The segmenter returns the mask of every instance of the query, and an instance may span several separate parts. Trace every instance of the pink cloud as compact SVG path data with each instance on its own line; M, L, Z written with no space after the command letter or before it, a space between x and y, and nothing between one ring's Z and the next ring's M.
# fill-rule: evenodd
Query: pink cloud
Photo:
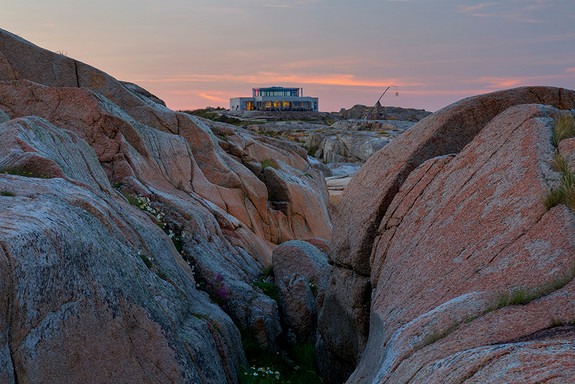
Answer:
M477 5L471 6L458 6L458 8L457 12L460 13L472 13L474 16L479 14L474 13L478 10L499 4L498 2L492 2L490 3L481 3Z
M227 98L211 95L204 93L198 93L198 96L210 101L223 102L227 102L228 100Z

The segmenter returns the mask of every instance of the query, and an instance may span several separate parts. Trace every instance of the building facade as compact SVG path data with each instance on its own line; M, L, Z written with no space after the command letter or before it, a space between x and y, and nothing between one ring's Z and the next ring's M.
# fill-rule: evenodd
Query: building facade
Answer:
M263 111L318 111L318 97L303 97L303 88L266 87L268 88L252 88L253 93L252 97L239 97L230 99L230 111L236 111L256 110Z

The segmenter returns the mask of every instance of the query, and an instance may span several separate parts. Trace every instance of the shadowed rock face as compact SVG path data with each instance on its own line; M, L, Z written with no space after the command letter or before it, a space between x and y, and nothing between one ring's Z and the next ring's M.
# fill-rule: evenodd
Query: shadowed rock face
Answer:
M299 241L290 241L282 244L273 251L273 264L274 280L279 292L280 311L285 327L289 329L288 333L296 342L303 343L307 341L315 340L315 335L317 320L317 307L321 307L321 302L329 273L326 252L329 248L329 244L325 241L317 238L312 238Z
M551 168L554 149L551 142L554 108L570 110L575 107L575 92L556 88L526 87L465 99L423 120L372 157L356 174L340 200L329 258L334 267L319 321L318 348L325 358L325 373L336 382L344 381L358 361L358 366L348 382L379 382L402 383L425 371L418 382L441 382L445 379L430 380L433 365L457 352L505 342L550 326L550 316L533 321L544 309L543 301L564 300L571 286L519 309L506 308L487 313L497 294L521 286L536 290L569 272L574 262L573 233L575 223L571 212L562 205L546 212L541 200L561 176ZM335 361L353 361L334 373ZM527 355L530 349L510 346L508 350ZM339 313L342 320L336 324L331 319L332 313ZM554 316L571 318L568 310Z
M69 58L42 49L0 29L0 192L0 283L7 295L2 297L0 328L0 382L112 382L236 382L236 371L244 359L237 325L252 331L263 346L273 351L281 330L276 303L251 284L269 262L274 243L312 236L330 238L331 226L325 203L327 196L324 179L307 163L305 151L228 126L215 124L174 111L133 92L103 72ZM223 278L225 297L211 297L225 307L225 313L195 286L206 286ZM269 158L276 161L273 178L265 175L260 164ZM270 188L282 192L281 210L268 200ZM140 198L136 208L122 194Z

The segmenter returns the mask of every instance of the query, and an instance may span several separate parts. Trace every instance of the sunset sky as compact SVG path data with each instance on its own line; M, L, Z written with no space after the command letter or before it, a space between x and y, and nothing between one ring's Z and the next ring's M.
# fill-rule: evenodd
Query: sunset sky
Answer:
M359 104L373 105L387 86L392 84L398 87L398 98L394 87L382 99L382 104L424 109L434 111L464 97L522 85L549 85L575 89L575 0L512 0L488 2L457 0L172 0L0 0L0 27L53 51L60 52L96 67L121 80L135 82L164 100L171 109L193 109L208 106L229 106L229 97L250 96L252 87L279 85L304 88L304 95L319 97L320 111L333 111Z

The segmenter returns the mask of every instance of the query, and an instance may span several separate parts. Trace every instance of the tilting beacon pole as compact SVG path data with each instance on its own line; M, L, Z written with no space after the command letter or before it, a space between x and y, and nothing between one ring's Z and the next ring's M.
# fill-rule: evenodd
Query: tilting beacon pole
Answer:
M393 85L389 85L381 95L377 101L374 105L371 110L371 113L366 114L364 120L367 120L370 116L376 109L377 105L380 101L382 98L391 87L396 87L396 92L396 96L399 96L399 92L397 90L398 89L397 86Z
M391 86L388 86L379 98L375 104L376 105L386 93L393 85L389 85Z

